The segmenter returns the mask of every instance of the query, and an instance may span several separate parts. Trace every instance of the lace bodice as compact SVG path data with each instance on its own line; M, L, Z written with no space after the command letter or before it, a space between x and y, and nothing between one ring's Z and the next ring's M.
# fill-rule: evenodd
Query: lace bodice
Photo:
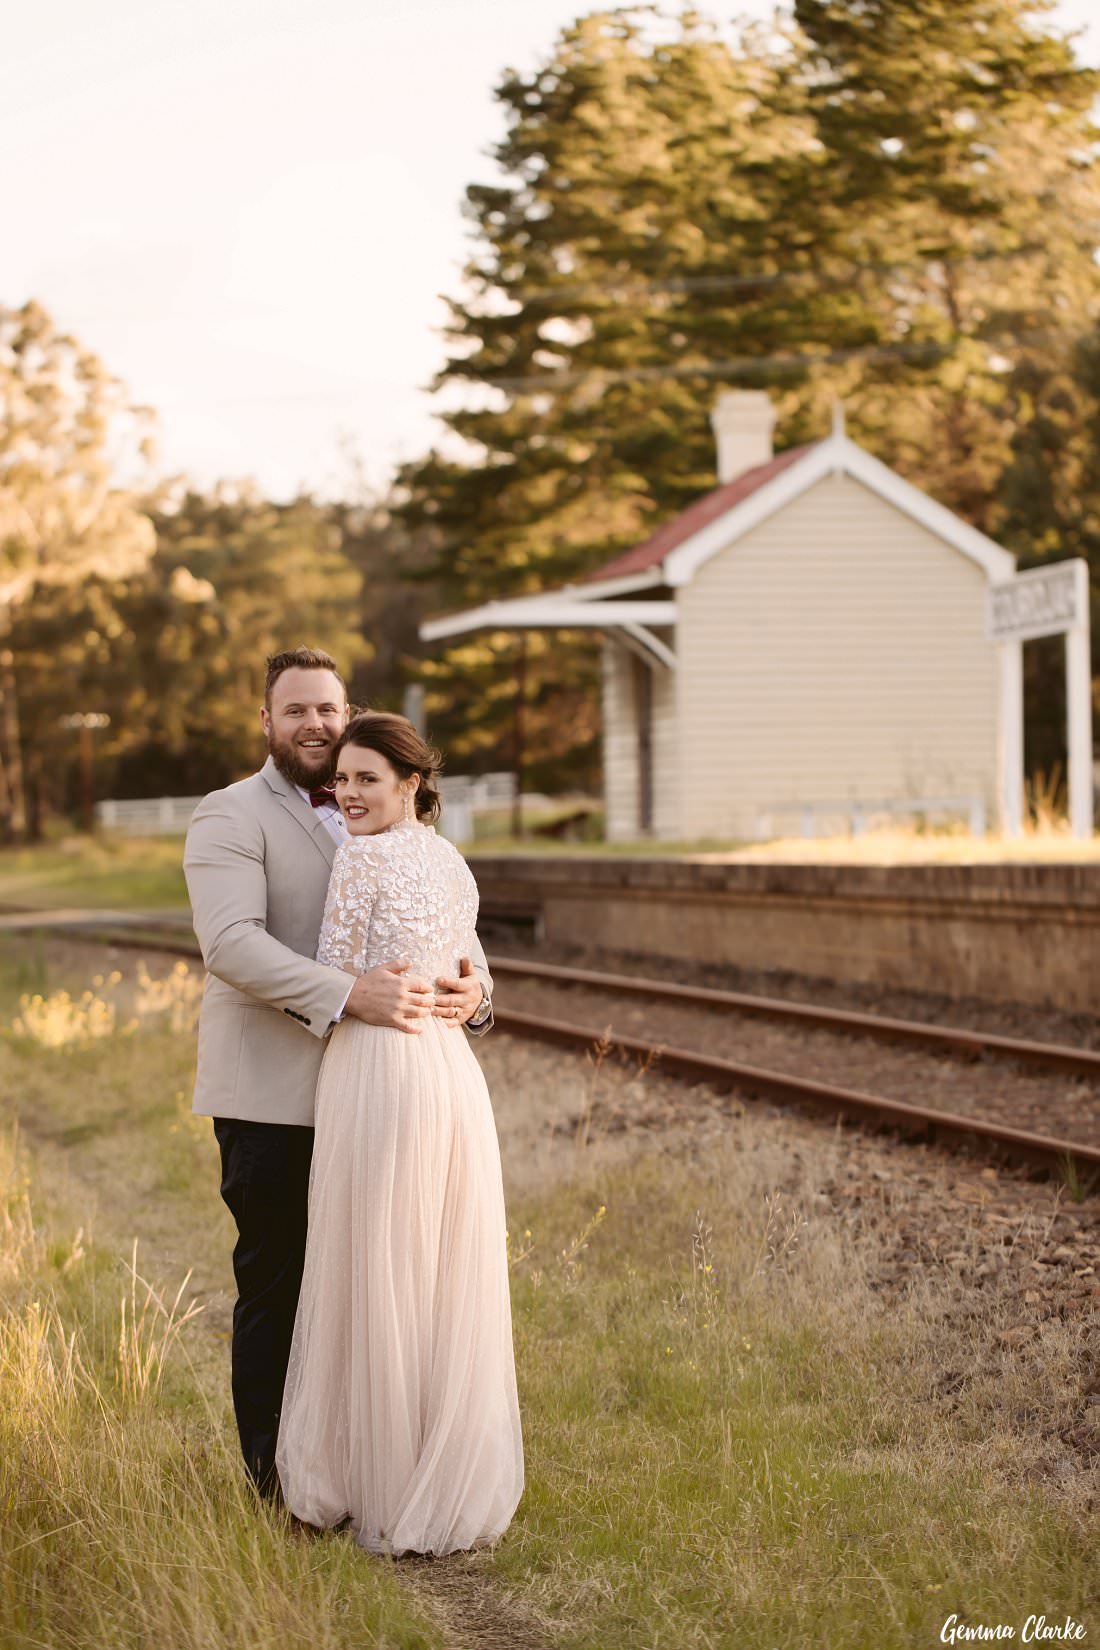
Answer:
M350 838L336 850L317 952L319 962L357 972L397 959L409 961L410 971L432 979L457 973L460 958L469 954L474 940L478 901L476 881L459 852L432 828L415 821L401 821L383 832Z

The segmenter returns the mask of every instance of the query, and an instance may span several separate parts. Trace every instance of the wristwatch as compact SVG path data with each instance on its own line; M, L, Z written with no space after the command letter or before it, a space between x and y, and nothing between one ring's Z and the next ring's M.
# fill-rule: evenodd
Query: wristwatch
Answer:
M467 1025L476 1028L485 1023L491 1012L491 998L482 986L482 999L477 1008L467 1021Z

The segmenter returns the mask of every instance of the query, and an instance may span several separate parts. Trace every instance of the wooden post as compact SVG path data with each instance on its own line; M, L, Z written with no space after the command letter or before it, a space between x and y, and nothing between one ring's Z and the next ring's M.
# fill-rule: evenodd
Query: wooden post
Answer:
M1022 641L1014 640L999 644L997 650L999 689L998 728L998 828L1005 837L1019 837L1023 830L1024 806L1024 738Z
M1090 840L1093 834L1093 772L1090 642L1088 627L1075 626L1066 633L1065 644L1068 768L1068 808L1071 833L1076 838Z
M635 687L635 707L638 761L638 821L641 836L650 835L653 827L652 682L652 670L645 661L634 657Z
M511 837L518 840L523 836L522 808L522 797L525 757L525 710L527 663L527 631L519 630L518 637L513 723L513 790L511 824Z
M94 785L92 735L92 728L86 717L81 723L79 730L79 750L81 785L81 810L82 828L89 833L94 829Z
M80 811L82 828L90 832L94 827L94 775L92 733L94 729L108 727L111 720L110 716L101 712L67 714L59 719L59 725L79 731L78 754L80 781Z
M6 833L12 840L23 840L26 828L25 800L18 707L14 669L14 656L10 648L4 647L0 653L0 731L7 788L7 808Z

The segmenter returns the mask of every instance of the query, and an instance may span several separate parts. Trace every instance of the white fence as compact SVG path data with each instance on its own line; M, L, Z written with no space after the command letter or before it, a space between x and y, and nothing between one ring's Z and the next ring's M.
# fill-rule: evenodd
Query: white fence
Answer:
M477 776L445 776L436 781L443 807L439 830L453 841L466 843L474 838L474 815L510 807L515 797L515 774L509 771ZM547 805L549 799L540 794L524 792L521 799L524 807L541 807Z
M510 771L474 777L449 776L439 779L438 786L443 804L443 815L440 822L440 831L454 841L467 841L473 837L473 816L479 813L510 806L514 792L514 776ZM164 797L147 799L107 800L96 803L96 821L102 828L128 835L182 834L186 830L200 797ZM524 793L524 805L542 805L546 799L540 796Z
M475 812L511 805L515 788L515 775L509 771L472 777L462 775L441 777L437 782L437 788L445 802L462 801Z
M97 823L104 829L117 831L125 835L181 834L186 830L200 797L163 797L150 799L105 800L97 803L95 809Z
M965 817L974 836L986 831L986 805L979 795L935 798L873 801L819 801L774 803L756 813L756 837L771 838L796 823L801 836L810 837L840 829L859 836L874 817ZM476 776L446 776L437 781L443 804L440 832L458 843L472 840L474 815L512 805L515 775L507 772ZM100 827L127 835L183 834L200 797L145 799L100 801L95 808ZM549 799L537 794L523 793L523 806L543 806Z
M805 838L832 834L837 827L854 835L864 834L872 818L884 816L906 818L932 817L966 818L971 834L981 836L986 831L986 805L980 795L917 799L893 799L878 801L817 801L776 803L758 812L756 818L756 836L762 840L784 833L776 827L776 821L798 818L800 834Z

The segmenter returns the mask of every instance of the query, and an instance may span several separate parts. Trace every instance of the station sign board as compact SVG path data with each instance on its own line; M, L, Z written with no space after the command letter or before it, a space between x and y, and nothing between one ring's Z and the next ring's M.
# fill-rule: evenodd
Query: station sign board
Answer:
M1074 558L1024 572L1007 581L990 585L987 592L987 630L989 639L995 642L1021 641L1065 633L1087 624L1088 610L1087 563L1081 558Z

